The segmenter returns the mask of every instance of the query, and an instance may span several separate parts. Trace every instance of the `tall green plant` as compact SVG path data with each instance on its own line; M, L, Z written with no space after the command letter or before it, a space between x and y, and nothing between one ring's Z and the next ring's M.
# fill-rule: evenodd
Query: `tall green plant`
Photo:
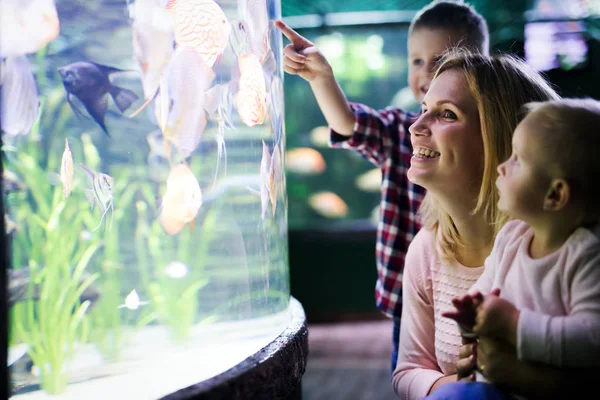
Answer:
M55 188L51 204L37 204L39 210L48 210L48 214L37 212L28 201L20 205L20 211L25 213L25 228L18 234L20 246L28 251L29 277L29 297L22 312L13 314L12 326L20 340L29 346L28 352L34 363L41 370L42 388L50 394L59 394L65 391L68 380L68 362L73 357L76 343L86 343L89 331L89 325L85 314L91 304L90 300L80 301L82 294L98 278L98 274L84 275L94 255L100 247L100 243L94 242L82 246L78 245L78 227L82 228L83 218L75 218L69 222L69 229L63 229L67 224L61 221L67 205L62 196L60 188ZM37 287L38 299L33 298L34 287ZM33 198L45 199L39 195Z

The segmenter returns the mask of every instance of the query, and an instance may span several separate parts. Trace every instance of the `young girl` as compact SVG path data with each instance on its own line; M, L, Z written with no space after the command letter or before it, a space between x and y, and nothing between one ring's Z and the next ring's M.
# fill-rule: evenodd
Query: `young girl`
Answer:
M496 182L500 196L498 207L516 220L508 222L498 234L492 251L485 264L485 270L468 295L453 301L456 310L443 315L456 320L463 330L479 336L501 339L516 347L518 359L563 367L600 367L600 210L598 177L600 173L600 159L597 155L600 145L600 102L590 99L564 99L527 105L529 113L514 131L512 156L498 167L499 176ZM477 354L479 372L493 383L498 375L493 364L487 366L485 354Z

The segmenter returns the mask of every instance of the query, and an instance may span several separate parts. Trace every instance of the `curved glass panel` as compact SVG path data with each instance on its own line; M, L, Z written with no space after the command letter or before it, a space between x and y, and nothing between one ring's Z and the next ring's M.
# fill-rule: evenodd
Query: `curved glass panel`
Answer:
M271 342L287 325L289 297L287 249L287 203L283 162L285 146L281 34L272 25L280 15L280 0L97 0L3 0L0 27L2 70L1 122L3 143L4 185L12 265L9 271L10 325L9 360L13 398L34 400L52 394L65 399L121 398L125 393L136 398L157 398L223 372Z

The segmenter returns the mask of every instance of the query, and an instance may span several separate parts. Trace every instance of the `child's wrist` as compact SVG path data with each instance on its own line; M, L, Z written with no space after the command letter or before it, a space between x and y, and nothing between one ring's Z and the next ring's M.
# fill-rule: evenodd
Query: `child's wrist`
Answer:
M331 66L327 63L327 67L323 68L323 71L316 73L312 80L308 81L312 85L329 85L332 83L337 83Z

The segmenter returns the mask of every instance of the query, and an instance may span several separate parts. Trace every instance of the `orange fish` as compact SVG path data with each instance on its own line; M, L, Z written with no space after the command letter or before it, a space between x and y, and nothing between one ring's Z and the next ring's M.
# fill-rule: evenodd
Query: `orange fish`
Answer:
M349 210L347 205L337 194L330 192L321 192L310 196L308 201L310 206L319 214L327 218L342 218L346 216Z
M382 172L380 168L376 168L364 173L355 179L355 183L358 188L364 191L369 192L378 192L381 190Z
M205 62L208 66L213 67L222 55L228 43L231 29L230 23L220 6L213 0L169 0L165 8L174 14L174 32L177 45L187 45L193 48L201 54Z
M310 148L296 148L286 152L286 170L303 175L314 175L322 173L326 168L326 164L324 158L317 150Z
M238 63L240 74L239 89L236 95L236 105L238 113L243 123L250 127L263 123L267 109L266 102L266 86L262 68L257 56L252 53L246 53L238 58Z
M190 223L190 232L193 232L194 224L194 220L202 204L202 193L198 182L193 173L186 164L177 164L172 167L166 182L166 191L161 202L159 220L162 227L167 234L173 235L181 231L186 224Z

